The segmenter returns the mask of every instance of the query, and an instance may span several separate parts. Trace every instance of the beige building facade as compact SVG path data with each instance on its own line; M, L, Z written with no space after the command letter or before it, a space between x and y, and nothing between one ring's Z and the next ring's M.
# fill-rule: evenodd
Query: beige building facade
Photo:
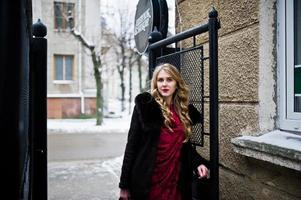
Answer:
M121 95L120 84L120 80L116 65L118 61L117 57L111 43L102 39L104 34L110 34L109 30L104 30L105 19L100 15L106 11L106 5L100 0L32 0L33 10L33 23L40 19L47 27L47 37L48 42L47 63L47 99L48 111L47 109L48 118L70 118L79 117L83 115L93 116L96 111L96 87L94 77L93 64L90 56L91 52L86 48L71 34L67 23L68 11L71 11L74 22L75 30L83 36L89 44L95 45L96 51L101 56L102 62L102 71L104 106L104 114L111 112L119 112L115 105ZM138 83L137 67L133 67L133 73L132 77L133 86L132 93L134 97L140 91ZM125 69L124 76L126 88L126 100L128 95L129 75L128 69ZM143 62L142 76L144 80L143 85L145 84L146 72L146 62ZM101 50L106 52L100 54Z
M301 199L301 124L300 101L300 63L301 54L298 36L301 37L301 27L300 15L296 13L301 10L300 1L286 0L253 0L245 1L223 0L210 1L198 0L176 0L176 31L180 32L201 24L207 23L209 10L214 6L217 11L221 24L219 31L219 47L218 51L219 77L219 155L220 199L235 200L246 199L267 200L265 199L292 200ZM198 42L202 43L208 51L208 38L206 34L198 38ZM206 137L205 148L200 148L200 153L207 157L209 141ZM205 122L209 121L208 113L207 111Z
M99 16L95 13L99 13L100 5L99 0L88 1L82 0L61 1L33 0L33 19L34 23L39 17L47 27L48 52L47 53L47 92L48 118L61 118L78 116L81 114L91 114L95 113L95 88L90 58L81 43L73 37L70 33L66 19L68 14L68 10L71 10L74 18L74 23L77 31L85 35L87 40L94 44L98 43L97 37L100 37L100 30L99 21L94 19L99 19ZM90 3L94 5L94 12L87 12Z

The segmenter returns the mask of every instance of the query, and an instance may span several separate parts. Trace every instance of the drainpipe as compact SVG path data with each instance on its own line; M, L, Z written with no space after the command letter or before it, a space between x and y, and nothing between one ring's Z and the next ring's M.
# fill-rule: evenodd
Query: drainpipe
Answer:
M79 92L81 100L81 114L84 114L85 112L85 99L82 87L82 55L82 46L79 42L79 60L78 58L79 64L78 72L79 88ZM82 16L82 1L80 0L78 0L79 10L78 14L79 16L78 18L80 22L79 24L80 24L78 28L79 28L79 32L82 33L82 22L81 24Z

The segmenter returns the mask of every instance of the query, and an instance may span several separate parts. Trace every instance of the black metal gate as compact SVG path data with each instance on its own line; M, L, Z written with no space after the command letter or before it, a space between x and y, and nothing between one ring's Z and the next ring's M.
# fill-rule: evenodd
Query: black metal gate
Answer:
M219 151L218 142L218 29L220 28L220 24L217 18L218 14L216 10L213 8L209 15L208 23L188 30L165 39L157 41L160 37L159 32L152 32L149 39L150 43L149 48L149 72L150 78L155 67L161 63L170 63L177 67L180 71L185 81L190 86L190 102L204 115L205 111L204 106L209 104L209 128L205 130L204 125L204 117L202 117L202 122L194 127L193 134L191 141L195 146L202 147L204 146L204 135L208 135L210 139L210 154L209 158L210 166L210 179L209 183L210 193L210 199L217 200L219 199L219 159L218 155ZM202 34L209 32L209 55L205 55L203 44L197 44L197 38ZM188 41L189 39L193 46L183 48L178 46L184 41ZM204 79L209 85L209 91L205 90ZM209 67L206 68L206 64L209 60ZM170 47L173 43L175 47ZM208 77L208 83L205 77Z
M31 0L18 0L14 1L6 0L1 0L0 3L1 16L0 21L0 94L0 129L2 138L2 155L1 159L2 173L1 179L2 187L1 191L2 199L6 196L11 200L47 200L47 112L47 64L47 41L45 37L46 33L46 27L42 27L38 24L32 26L32 4Z

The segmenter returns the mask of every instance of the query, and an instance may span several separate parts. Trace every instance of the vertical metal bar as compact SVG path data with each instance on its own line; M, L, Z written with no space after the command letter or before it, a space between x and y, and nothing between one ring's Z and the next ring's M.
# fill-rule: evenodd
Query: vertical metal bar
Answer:
M161 52L161 48L157 49L151 49L149 52L149 79L151 80L153 72L156 67L157 63L157 56L158 58L161 53L163 54L163 52Z
M153 72L155 68L157 63L156 64L157 60L158 54L160 54L160 49L152 49L154 50L150 50L149 55L149 79L151 80Z
M193 47L197 46L196 45L196 35L194 35L193 38Z
M163 51L165 47L158 47L160 48L149 49L149 80L151 80L153 71L156 66L156 61L159 54L163 55ZM161 32L159 35L159 32L155 29L150 35L148 39L149 43L149 47L152 44L157 42L161 40L162 38Z
M202 146L204 146L204 49L202 45L201 47L201 86L202 84L201 93L201 101L202 107L201 111L203 116L202 119L201 123L202 125L202 133L201 131L202 137Z
M211 200L219 200L219 147L218 126L218 122L219 124L218 117L218 34L218 23L217 19L218 13L213 7L212 10L209 14L209 58L210 56L209 65L209 72L210 82L209 80L210 88L210 153L211 169L210 174L212 183L211 186Z
M47 200L47 131L47 39L43 37L45 37L47 32L45 26L39 21L33 25L33 33L35 37L32 40L31 44L30 61L31 69L30 73L31 91L31 117L30 121L31 125L32 160L32 200Z
M149 72L149 79L150 81L152 77L152 73L155 66L155 60L154 51L156 50L150 50L149 53L149 70L148 68Z

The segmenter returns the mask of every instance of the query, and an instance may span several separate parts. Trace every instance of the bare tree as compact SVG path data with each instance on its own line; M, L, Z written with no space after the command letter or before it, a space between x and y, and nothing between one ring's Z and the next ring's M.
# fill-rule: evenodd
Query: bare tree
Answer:
M129 101L128 99L129 105L129 114L131 113L132 105L132 98L133 100L132 93L132 70L134 65L137 64L138 64L138 72L139 78L142 78L141 63L141 55L139 55L137 51L134 51L134 49L129 49L128 65L129 71ZM139 85L140 93L142 90L142 82L143 81L139 80ZM131 39L129 42L129 46L131 46L130 43L131 43ZM139 61L140 63L140 71L139 68Z
M98 54L98 52L96 52L94 44L90 44L81 33L75 30L71 11L69 9L67 20L68 18L68 23L70 30L71 34L79 41L80 41L82 45L90 51L90 53L93 65L94 75L95 80L96 84L96 125L101 125L103 121L103 96L102 92L103 88L102 77L101 79L102 74L101 72L102 68L101 53L101 49Z
M116 67L120 78L121 100L121 111L124 111L125 109L125 69L129 66L130 62L132 66L132 61L128 61L132 59L132 48L134 48L130 46L131 42L133 39L132 22L127 18L129 18L128 11L126 10L118 9L117 14L117 20L119 21L119 25L118 29L112 31L111 39L114 44L114 51L116 55L117 59L117 62Z
M142 73L141 66L142 68L141 56L137 52L134 47L134 32L133 21L130 10L125 6L118 9L114 8L114 15L109 16L110 20L114 19L114 26L110 28L110 34L108 34L106 39L110 44L113 50L113 52L116 56L116 67L120 80L121 102L121 111L125 110L126 100L125 102L126 92L126 86L125 84L126 80L125 73L128 68L129 75L128 93L129 112L131 112L132 102L133 97L132 88L132 81L133 77L132 74L134 67L138 65L139 80L140 92L142 89Z
M123 112L125 108L125 80L124 73L126 68L128 68L129 72L129 84L128 88L129 100L128 98L129 106L129 114L131 111L131 105L133 97L132 94L132 83L133 75L132 77L133 67L137 66L138 68L139 89L140 93L143 90L142 85L142 56L138 54L138 53L134 48L132 45L133 39L133 34L130 32L123 32L124 36L120 38L119 38L115 35L113 35L115 42L116 40L118 45L115 46L115 53L117 56L118 63L117 64L117 69L120 77L121 83L122 84L120 84L122 97L121 98L121 107Z
M133 66L131 62L132 62L133 54L130 54L128 61L129 75L129 110L128 110L130 115L131 112L131 108L132 96L132 66Z

